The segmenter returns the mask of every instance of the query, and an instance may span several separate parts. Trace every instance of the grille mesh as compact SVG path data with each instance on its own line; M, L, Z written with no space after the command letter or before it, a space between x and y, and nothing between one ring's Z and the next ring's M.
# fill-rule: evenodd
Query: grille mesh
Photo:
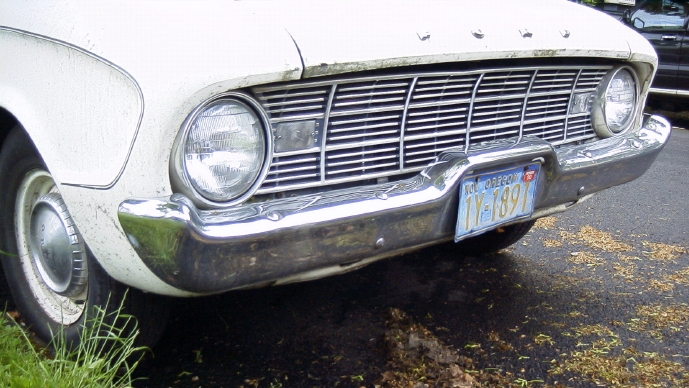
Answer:
M544 139L558 146L595 138L589 114L567 115L570 101L574 93L591 92L597 88L610 66L556 67L501 69L486 71L426 73L369 78L340 79L332 81L296 83L254 88L254 93L268 114L273 126L288 121L316 120L316 145L311 149L274 154L269 173L258 193L267 193L385 177L407 172L419 171L435 159L441 152L454 148L466 149L480 142L531 135Z

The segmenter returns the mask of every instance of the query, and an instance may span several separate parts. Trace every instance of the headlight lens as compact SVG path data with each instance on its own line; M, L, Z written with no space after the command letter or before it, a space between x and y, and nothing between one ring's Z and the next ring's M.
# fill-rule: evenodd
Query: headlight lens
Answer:
M631 128L637 116L638 108L639 90L636 75L631 68L626 66L613 68L605 76L595 92L595 97L591 109L591 116L592 124L597 134L604 139L624 132ZM578 95L574 95L575 99L570 108L570 114L577 113L576 109L581 109L576 103Z
M196 113L189 125L183 143L183 160L184 172L195 191L209 201L218 202L225 202L236 198L247 192L254 184L261 173L264 164L266 149L265 131L261 120L252 108L237 99L223 97L208 104Z
M629 71L622 69L613 76L608 85L605 96L605 113L606 125L612 132L617 133L621 132L627 128L633 119L636 103L636 87L634 79Z

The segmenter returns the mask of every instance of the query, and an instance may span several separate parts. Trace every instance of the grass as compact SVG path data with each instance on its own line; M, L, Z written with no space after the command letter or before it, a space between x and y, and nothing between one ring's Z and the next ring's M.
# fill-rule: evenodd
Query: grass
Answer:
M31 340L30 334L4 313L0 318L0 386L22 388L26 387L71 388L91 387L98 388L123 388L132 386L132 373L144 349L135 347L134 341L138 333L133 317L121 314L119 310L109 314L103 310L97 310L93 318L89 320L82 333L79 346L69 346L59 332L48 348L41 347ZM132 332L127 336L124 327L129 327Z
M4 251L0 249L0 255L2 255L12 257L16 257L16 255L5 252Z

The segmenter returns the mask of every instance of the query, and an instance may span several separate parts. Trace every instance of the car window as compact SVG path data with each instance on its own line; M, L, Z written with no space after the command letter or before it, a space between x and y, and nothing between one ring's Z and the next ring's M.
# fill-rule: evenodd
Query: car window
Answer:
M632 14L630 20L635 28L643 30L674 30L683 28L689 7L689 1L675 0L652 0L644 3L636 10Z

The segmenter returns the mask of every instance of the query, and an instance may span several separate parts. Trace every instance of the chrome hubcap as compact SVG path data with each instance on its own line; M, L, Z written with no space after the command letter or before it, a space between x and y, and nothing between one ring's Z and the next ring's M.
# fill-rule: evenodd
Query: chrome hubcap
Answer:
M56 193L49 193L40 197L33 206L30 225L30 231L29 250L37 270L47 287L59 295L70 297L75 297L83 293L87 279L86 255L83 241L60 195Z
M88 272L85 245L66 208L59 192L50 174L43 170L31 170L24 178L17 192L15 211L15 228L18 251L23 271L30 289L36 301L51 320L64 325L73 324L80 319L84 311L84 303L88 290Z

